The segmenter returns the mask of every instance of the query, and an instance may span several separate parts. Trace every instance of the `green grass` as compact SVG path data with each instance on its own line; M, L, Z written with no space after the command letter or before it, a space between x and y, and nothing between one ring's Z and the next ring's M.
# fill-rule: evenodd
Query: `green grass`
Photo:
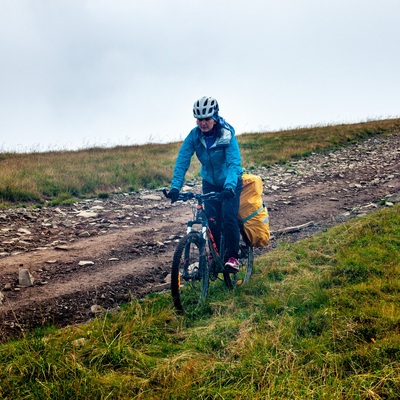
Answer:
M0 344L0 398L8 399L398 399L400 390L400 204L351 221L308 239L294 244L283 243L275 250L256 260L255 272L248 285L240 286L232 292L225 291L222 281L212 285L207 306L195 315L181 316L175 314L168 294L153 295L142 301L134 301L117 312L107 314L88 324L57 330L51 328L26 335L22 340Z
M174 163L181 143L151 144L141 146L120 146L112 148L94 148L75 151L60 151L25 153L0 153L0 207L7 207L14 204L52 202L51 204L70 204L72 199L90 197L118 192L129 192L147 188L152 189L169 185L173 172ZM400 118L350 124L322 126L294 129L277 132L266 132L238 135L242 153L243 165L248 171L257 166L267 166L277 163L283 163L308 154L338 147L369 136L394 133L400 131ZM196 159L187 175L187 180L199 178L199 165Z

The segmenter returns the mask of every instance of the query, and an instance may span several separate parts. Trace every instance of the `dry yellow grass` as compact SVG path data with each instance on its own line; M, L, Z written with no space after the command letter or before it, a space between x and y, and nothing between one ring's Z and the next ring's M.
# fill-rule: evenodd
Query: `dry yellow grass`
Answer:
M165 144L149 144L141 146L120 146L112 148L94 148L75 151L60 151L24 153L0 153L0 204L31 202L42 202L46 200L64 200L74 197L96 196L101 193L136 191L142 188L155 188L169 185L174 165L181 142ZM400 119L389 119L352 124L333 125L294 129L276 132L247 133L238 136L242 154L243 164L246 169L258 166L266 166L279 162L285 162L294 157L304 156L313 152L335 147L372 135L398 132L400 128ZM188 180L198 177L198 161L194 158L193 164L187 175Z

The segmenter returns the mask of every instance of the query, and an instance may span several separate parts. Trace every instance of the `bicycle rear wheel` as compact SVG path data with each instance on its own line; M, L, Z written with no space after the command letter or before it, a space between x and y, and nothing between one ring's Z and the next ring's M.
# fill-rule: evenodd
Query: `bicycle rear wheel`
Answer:
M198 232L191 232L180 240L174 254L172 265L171 278L171 292L175 308L180 312L186 312L195 311L198 305L206 299L208 293L209 283L209 273L207 263L204 256L200 256L204 252L202 248L202 240Z
M240 251L238 260L240 264L239 271L235 274L224 273L224 280L227 287L231 289L236 285L240 285L248 282L252 273L253 268L254 256L253 247L247 244L241 243L240 246Z
M243 283L247 283L249 280L253 270L254 254L253 247L248 245L243 245L241 249L241 256L239 260L243 267L244 273Z

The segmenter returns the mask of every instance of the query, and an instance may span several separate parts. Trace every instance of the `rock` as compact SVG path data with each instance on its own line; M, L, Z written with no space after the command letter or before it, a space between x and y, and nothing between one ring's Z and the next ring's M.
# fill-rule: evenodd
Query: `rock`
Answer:
M162 197L158 195L152 194L148 194L150 195L144 195L140 196L140 199L145 200L149 200L158 201L162 199Z
M4 285L4 289L2 290L7 291L8 291L12 290L12 286L11 283L7 283Z
M2 305L5 297L1 291L0 294L0 305Z
M28 287L33 286L34 281L34 277L31 274L28 269L24 268L20 268L19 271L19 286L24 287Z
M187 191L191 191L193 186L195 185L189 183L185 183L187 184L183 186L181 190L184 192Z
M82 260L80 261L79 262L79 266L87 266L94 265L94 262L89 260Z
M170 235L168 238L168 240L172 241L173 240L181 238L179 237L181 236L177 235L173 234L175 235Z
M104 207L99 205L95 205L97 206L93 206L89 209L92 210L104 210Z
M87 210L83 210L77 214L78 217L89 218L97 218L98 216L98 214L96 212Z
M66 221L61 222L61 225L65 227L69 228L73 226L73 222L69 220L64 220Z
M165 290L168 290L170 287L170 283L161 283L163 284L156 285L152 287L152 291L155 292L161 292Z
M32 234L28 229L24 228L20 228L19 227L18 232L23 234L30 235Z
M394 193L396 194L392 194L386 197L386 200L390 202L395 204L396 203L400 202L400 193Z
M98 305L92 305L90 309L93 314L98 314L104 312L104 308Z
M80 232L78 236L81 237L89 237L91 236L90 232L86 231L82 231L84 232Z
M67 251L71 249L67 246L63 245L56 245L55 248L57 250Z

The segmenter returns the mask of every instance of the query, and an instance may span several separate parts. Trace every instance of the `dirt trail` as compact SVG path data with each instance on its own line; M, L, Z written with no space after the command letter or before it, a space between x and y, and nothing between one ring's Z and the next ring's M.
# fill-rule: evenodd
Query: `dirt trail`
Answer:
M156 191L144 191L139 194L116 194L107 199L82 201L71 207L45 207L41 209L13 209L0 211L0 341L20 335L22 331L50 323L60 326L86 321L102 310L114 308L133 297L141 297L150 292L167 287L170 262L176 242L185 231L184 224L192 213L188 204L171 205ZM264 178L264 198L268 206L274 237L264 251L271 251L279 239L295 241L361 214L387 206L380 204L383 198L390 204L400 200L400 133L385 137L375 137L333 152L319 153L286 165L253 171ZM20 268L27 268L35 280L32 287L19 287L18 277ZM312 222L309 227L284 235L278 234L281 229ZM195 182L191 190L200 191L200 184Z

